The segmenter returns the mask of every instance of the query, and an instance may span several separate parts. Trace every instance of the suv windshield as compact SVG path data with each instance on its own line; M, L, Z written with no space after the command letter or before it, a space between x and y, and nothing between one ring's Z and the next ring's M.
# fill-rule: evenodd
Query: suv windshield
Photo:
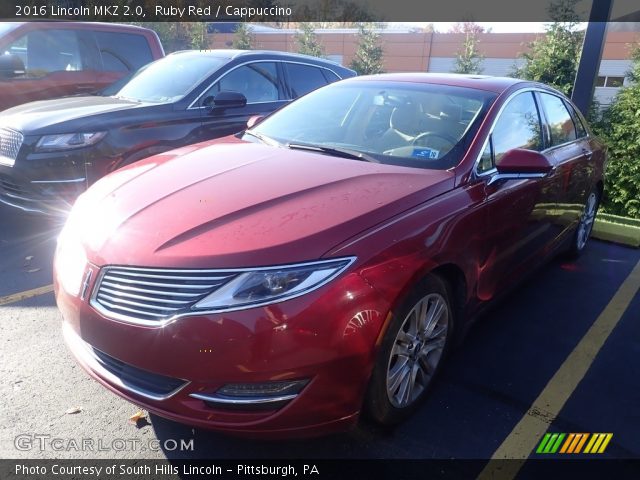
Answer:
M363 157L383 163L434 169L448 169L459 163L488 108L496 97L493 92L437 84L384 81L350 81L338 83L322 88L303 97L270 116L249 132L257 135L244 135L247 141L259 141L258 137L274 140L284 146L295 148L314 146L329 154L330 149L362 153Z
M208 55L196 53L177 54L171 55L152 63L140 70L117 92L116 96L144 102L160 103L173 102L180 100L218 68L229 60Z

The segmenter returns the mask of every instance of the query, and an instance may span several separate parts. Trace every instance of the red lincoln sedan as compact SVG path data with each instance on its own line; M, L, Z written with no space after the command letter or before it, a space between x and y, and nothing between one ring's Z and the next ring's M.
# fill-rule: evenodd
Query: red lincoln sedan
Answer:
M453 341L490 301L507 291L536 266L563 250L578 255L585 248L602 193L606 149L591 133L582 115L565 96L544 85L506 78L421 74L392 74L349 79L319 89L286 106L240 134L154 156L117 171L96 183L77 201L60 236L55 261L55 285L66 341L80 364L106 388L158 415L191 425L252 436L274 437L316 435L350 427L363 412L379 423L393 425L410 414L428 392Z

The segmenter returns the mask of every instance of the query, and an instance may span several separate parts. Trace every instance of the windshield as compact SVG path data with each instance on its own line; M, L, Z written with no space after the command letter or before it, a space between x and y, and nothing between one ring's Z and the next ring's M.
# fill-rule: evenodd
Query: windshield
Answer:
M182 98L228 60L208 55L203 55L196 53L170 55L150 64L139 71L117 92L116 96L144 102L161 103L175 102Z
M19 23L9 22L0 22L0 37L13 30L16 28L20 25ZM1 52L4 53L6 52Z
M328 153L330 148L359 152L378 162L423 168L448 169L459 163L490 104L497 97L494 93L466 88L432 84L386 81L347 81L329 85L299 99L270 116L242 138L251 141L259 141L258 137L270 139L290 148L300 148L300 145L321 147Z

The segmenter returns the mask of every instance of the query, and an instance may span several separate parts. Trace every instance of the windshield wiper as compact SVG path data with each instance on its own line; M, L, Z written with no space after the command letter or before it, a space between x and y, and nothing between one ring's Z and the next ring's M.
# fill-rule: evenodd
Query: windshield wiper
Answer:
M332 147L319 145L296 143L287 143L287 148L293 149L313 151L346 158L375 163L379 163L381 162L372 156L359 151L337 147Z
M259 140L263 143L274 146L280 146L280 144L275 140L262 134L253 132L248 130L247 129L244 133L244 134L252 136L258 139Z

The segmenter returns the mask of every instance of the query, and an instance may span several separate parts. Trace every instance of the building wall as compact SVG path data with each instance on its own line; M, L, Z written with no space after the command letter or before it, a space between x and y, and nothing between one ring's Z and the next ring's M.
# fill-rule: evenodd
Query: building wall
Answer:
M482 72L483 75L498 76L509 76L516 67L522 66L523 60L519 58L484 58L481 64ZM455 67L456 57L432 57L428 72L443 73L452 72Z

